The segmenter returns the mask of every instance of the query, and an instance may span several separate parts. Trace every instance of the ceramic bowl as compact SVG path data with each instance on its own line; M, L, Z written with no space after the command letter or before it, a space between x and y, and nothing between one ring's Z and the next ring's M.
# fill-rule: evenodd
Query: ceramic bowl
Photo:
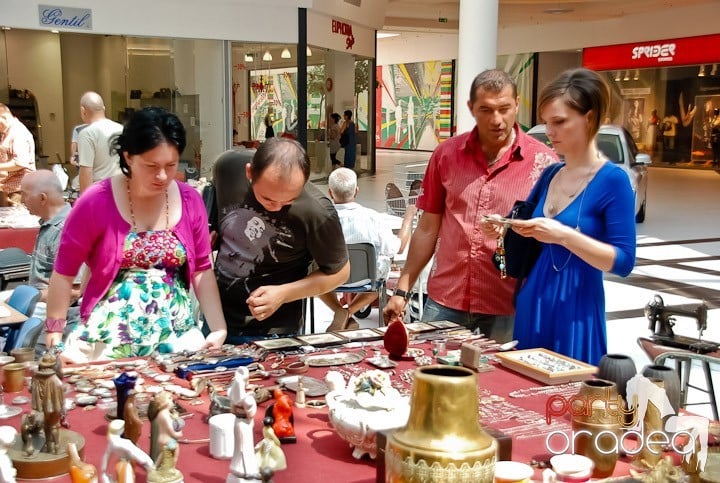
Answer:
M404 426L407 422L410 410L408 396L400 396L393 408L389 409L376 407L362 407L352 393L336 391L325 396L329 407L329 419L339 436L344 440L348 442L353 449L352 456L358 460L368 453L371 459L375 459L377 452L376 444L378 431L392 429Z

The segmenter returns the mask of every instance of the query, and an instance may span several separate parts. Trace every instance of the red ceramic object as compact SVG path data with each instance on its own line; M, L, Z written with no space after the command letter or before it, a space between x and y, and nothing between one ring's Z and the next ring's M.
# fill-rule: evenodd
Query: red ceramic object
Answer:
M402 357L407 352L409 345L409 335L404 323L398 319L389 324L384 336L384 347L390 355L397 357Z

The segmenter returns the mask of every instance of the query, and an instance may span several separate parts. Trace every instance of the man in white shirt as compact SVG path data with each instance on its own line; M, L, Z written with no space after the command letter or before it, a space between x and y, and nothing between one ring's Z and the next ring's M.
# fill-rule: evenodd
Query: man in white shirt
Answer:
M410 237L413 218L416 212L414 204L407 206L400 232L396 236L378 211L364 207L355 201L358 193L357 176L353 170L346 168L338 168L331 173L328 180L329 194L335 205L347 244L362 243L370 243L375 246L377 257L377 275L380 280L388 277L392 257L404 250ZM328 331L357 328L358 324L350 315L371 304L378 296L377 292L358 293L346 308L342 306L334 292L330 292L318 296L335 314Z
M24 176L36 169L35 158L35 142L32 134L20 120L16 118L5 104L0 104L0 206L19 206L21 202L20 184Z
M106 118L105 107L102 97L95 92L89 91L82 95L80 102L81 118L88 126L81 131L78 137L79 173L79 188L81 194L93 183L120 173L118 153L113 152L111 142L114 137L122 132L123 125Z

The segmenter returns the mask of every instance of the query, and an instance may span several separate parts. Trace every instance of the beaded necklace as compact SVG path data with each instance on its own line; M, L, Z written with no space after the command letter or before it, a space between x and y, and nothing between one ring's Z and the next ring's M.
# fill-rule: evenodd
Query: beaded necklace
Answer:
M129 179L127 179L127 191L129 207L130 214L132 227L132 231L137 233L137 229L133 206L133 203L131 195L130 184ZM165 197L165 230L169 229L169 198L167 188L164 193Z

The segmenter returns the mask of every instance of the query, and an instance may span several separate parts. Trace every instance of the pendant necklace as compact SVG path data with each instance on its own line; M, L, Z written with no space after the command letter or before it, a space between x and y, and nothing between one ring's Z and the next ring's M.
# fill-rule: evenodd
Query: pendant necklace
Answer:
M556 182L561 199L563 194L571 200L575 198L581 190L583 190L589 183L594 173L592 166L583 183L580 183L574 192L568 195L562 188L561 181L565 168L558 171ZM552 202L548 204L547 211L550 217L554 217L559 211L558 207L562 204L562 200L558 203L554 203ZM558 196L554 196L554 198L558 198Z
M130 183L128 178L127 180L127 191L129 208L132 226L132 231L137 233L137 228L134 214L133 205L130 188ZM165 193L165 229L168 230L169 228L169 198L168 193L166 188Z
M581 186L583 190L580 200L575 228L576 231L581 232L580 225L580 220L585 196L587 192L587 188L595 172L591 170L585 181ZM559 272L565 269L569 263L573 255L573 253L569 250L568 256L562 265L558 267L553 254L553 244L548 244L548 247L551 260L551 265L555 272ZM580 190L579 188L570 198L574 197ZM548 211L550 214L550 207L548 207Z

